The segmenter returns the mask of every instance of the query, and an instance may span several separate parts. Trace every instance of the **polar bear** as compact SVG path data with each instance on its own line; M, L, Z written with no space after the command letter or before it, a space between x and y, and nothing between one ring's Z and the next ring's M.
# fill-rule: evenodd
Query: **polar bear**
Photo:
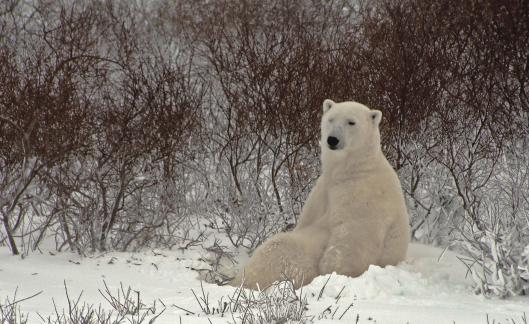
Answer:
M383 154L381 148L379 126L382 116L380 111L371 109L359 103L350 101L338 103L328 99L323 104L320 145L321 149L322 171L303 208L300 220L293 231L276 234L257 248L248 262L230 284L263 289L280 279L290 278L297 288L310 282L317 276L334 272L354 277L363 273L372 264L381 266L394 265L405 259L410 235L409 220L399 179Z

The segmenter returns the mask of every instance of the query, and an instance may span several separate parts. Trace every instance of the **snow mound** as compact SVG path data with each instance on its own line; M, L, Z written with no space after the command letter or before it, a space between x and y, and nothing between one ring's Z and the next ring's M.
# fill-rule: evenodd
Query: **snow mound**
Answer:
M314 279L310 285L310 287L318 291L328 282L332 284L324 290L324 295L328 297L335 298L339 295L342 297L355 297L360 299L381 300L385 299L389 296L415 296L428 295L430 290L427 282L420 273L413 273L394 267L389 267L383 268L376 266L370 266L368 270L364 274L357 278L352 278L334 273L330 275L320 276Z
M364 274L355 278L334 274L316 277L309 286L314 288L321 287L328 281L332 283L332 288L324 290L328 297L336 297L344 287L340 297L355 297L359 299L381 300L391 296L437 296L441 294L449 294L455 291L469 291L471 281L465 278L465 266L459 262L456 255L451 252L418 244L412 244L406 261L396 266L379 267L372 264Z

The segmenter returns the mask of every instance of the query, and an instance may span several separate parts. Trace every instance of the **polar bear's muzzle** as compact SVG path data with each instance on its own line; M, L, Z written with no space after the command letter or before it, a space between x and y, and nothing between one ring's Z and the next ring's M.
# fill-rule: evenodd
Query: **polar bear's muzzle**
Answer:
M332 150L336 150L342 148L343 145L341 145L340 141L337 137L333 136L328 136L327 139L327 143L330 149Z

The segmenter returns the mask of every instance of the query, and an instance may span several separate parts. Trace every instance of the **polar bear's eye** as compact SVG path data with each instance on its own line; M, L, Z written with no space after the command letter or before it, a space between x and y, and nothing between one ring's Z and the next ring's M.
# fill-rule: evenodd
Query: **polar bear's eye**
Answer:
M356 125L355 124L355 122L353 121L349 121L348 124L352 126Z

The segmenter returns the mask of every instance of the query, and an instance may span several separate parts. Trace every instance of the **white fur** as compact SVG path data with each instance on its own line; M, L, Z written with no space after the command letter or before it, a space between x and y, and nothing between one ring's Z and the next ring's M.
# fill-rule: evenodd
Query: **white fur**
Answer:
M409 222L399 179L381 151L379 125L383 113L355 102L336 103L328 99L323 104L323 113L321 125L321 142L322 173L306 202L299 222L292 232L280 233L272 237L259 247L232 283L237 286L242 282L245 287L254 288L265 288L284 275L294 280L297 287L310 282L316 276L333 272L354 277L360 275L372 264L383 266L396 264L405 259L409 238ZM338 149L332 150L327 143L329 135L339 139Z

